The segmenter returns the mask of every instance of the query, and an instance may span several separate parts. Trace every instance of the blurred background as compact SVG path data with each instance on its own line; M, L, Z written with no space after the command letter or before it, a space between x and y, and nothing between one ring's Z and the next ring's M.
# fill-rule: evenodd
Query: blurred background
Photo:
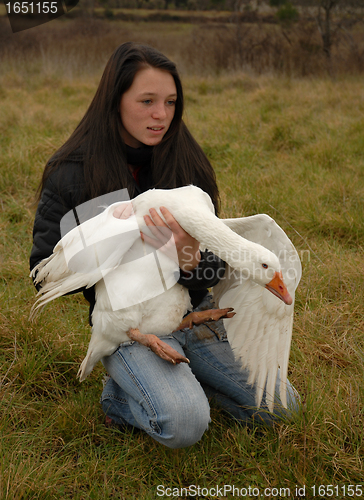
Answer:
M364 33L363 26L364 0L245 0L155 0L82 0L67 15L39 27L12 35L5 11L5 5L0 5L0 47L1 71L7 71L12 68L30 72L44 71L50 73L58 73L70 77L77 74L98 71L114 48L124 41L132 39L151 44L164 52L178 64L181 70L190 73L214 75L229 71L247 71L256 74L271 73L294 77L320 75L361 74L364 69Z

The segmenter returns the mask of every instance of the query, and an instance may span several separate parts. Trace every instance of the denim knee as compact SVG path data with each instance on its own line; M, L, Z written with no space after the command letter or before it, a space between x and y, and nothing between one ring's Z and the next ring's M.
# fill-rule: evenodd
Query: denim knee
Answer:
M143 430L154 439L164 445L171 448L180 448L189 446L199 441L206 430L210 421L210 409L207 397L199 384L190 384L187 388L182 385L178 390L166 390L161 392L162 398L156 397L151 400L147 398L143 401L131 398L110 378L105 386L100 400L104 413L118 424L128 424Z
M156 417L156 422L151 422L151 427L155 430L149 435L162 444L170 448L182 448L190 446L194 444L200 440L207 429L210 422L210 409L208 401L206 397L197 397L187 405L185 401L178 399L178 394L173 402L170 400L162 415ZM158 426L159 432L154 432Z

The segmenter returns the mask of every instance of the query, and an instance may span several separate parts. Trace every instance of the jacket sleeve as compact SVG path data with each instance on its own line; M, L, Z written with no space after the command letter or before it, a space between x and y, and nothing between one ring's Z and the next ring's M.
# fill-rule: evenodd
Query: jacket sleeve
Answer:
M33 245L30 257L30 268L31 270L43 259L51 255L55 246L61 238L61 234L60 223L63 216L68 212L77 206L83 186L83 173L82 164L78 162L70 162L61 165L56 171L51 173L46 182L36 212L33 230ZM83 292L86 299L90 304L89 313L89 321L92 325L91 319L92 313L95 303L95 291L93 286L87 289L77 290L71 293ZM35 286L38 290L42 287L40 283Z
M60 166L56 171L51 173L46 182L36 212L33 230L33 245L30 257L30 269L33 269L38 262L51 255L54 247L61 238L60 223L63 216L75 207L76 198L79 196L82 183L80 175L82 168L78 163L67 163Z

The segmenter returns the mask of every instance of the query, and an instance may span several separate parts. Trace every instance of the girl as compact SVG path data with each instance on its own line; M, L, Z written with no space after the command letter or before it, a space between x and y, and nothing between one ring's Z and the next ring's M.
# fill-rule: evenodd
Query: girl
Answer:
M192 184L197 185L209 194L217 212L219 196L214 172L207 158L188 130L182 119L183 109L183 94L181 82L175 65L160 52L150 47L128 42L117 48L108 62L93 100L85 115L71 136L49 161L44 171L39 191L39 202L34 225L34 242L30 260L31 269L42 259L48 257L61 237L60 222L63 216L85 201L126 188L130 198L153 187L167 189ZM256 420L271 424L276 417L265 409L254 408L255 389L247 384L248 374L240 369L227 342L222 321L179 331L163 338L170 346L189 358L190 364L171 365L138 343L128 342L121 345L114 354L102 360L108 373L100 401L108 423L121 426L132 426L145 431L156 440L172 448L185 447L198 441L208 427L210 415L208 398L213 397L232 417L245 422ZM200 252L198 242L183 230L167 210L163 212L166 224L153 208L144 220L158 239L159 228L168 227L173 233L181 271L179 283L188 288L194 310L203 310L213 307L207 288L215 285L224 274L225 263L210 252ZM291 410L297 410L298 397L292 386L287 386L287 397ZM94 289L82 290L90 305L90 322L95 301ZM280 414L291 414L281 408L275 411ZM275 408L280 408L276 397Z

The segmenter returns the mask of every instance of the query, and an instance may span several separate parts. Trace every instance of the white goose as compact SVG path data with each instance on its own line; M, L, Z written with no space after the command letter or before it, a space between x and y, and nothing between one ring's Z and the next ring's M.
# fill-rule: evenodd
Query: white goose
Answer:
M140 231L149 234L143 218L152 207L165 206L185 231L199 241L202 249L207 248L228 264L224 277L213 289L216 306L226 308L211 315L212 320L225 315L224 325L235 356L250 373L249 383L256 384L256 403L259 408L265 387L267 407L273 412L274 390L278 368L281 376L280 397L282 405L287 408L286 391L287 374L293 319L294 294L301 276L301 264L296 250L282 229L268 216L262 214L245 218L220 220L214 214L214 208L209 196L195 185L169 190L149 190L132 200L133 212L126 210L127 218L119 219L113 215L125 202L115 203L98 215L69 231L55 247L52 255L38 264L30 273L36 283L43 283L32 311L32 317L38 308L52 300L74 290L95 285L96 303L92 316L93 328L87 354L77 374L82 382L100 359L113 353L122 342L132 339L148 345L161 357L173 363L188 361L158 338L188 324L180 322L190 306L188 290L177 283L179 275L178 260L166 257L163 248L156 250L142 241ZM237 313L232 317L231 308Z

